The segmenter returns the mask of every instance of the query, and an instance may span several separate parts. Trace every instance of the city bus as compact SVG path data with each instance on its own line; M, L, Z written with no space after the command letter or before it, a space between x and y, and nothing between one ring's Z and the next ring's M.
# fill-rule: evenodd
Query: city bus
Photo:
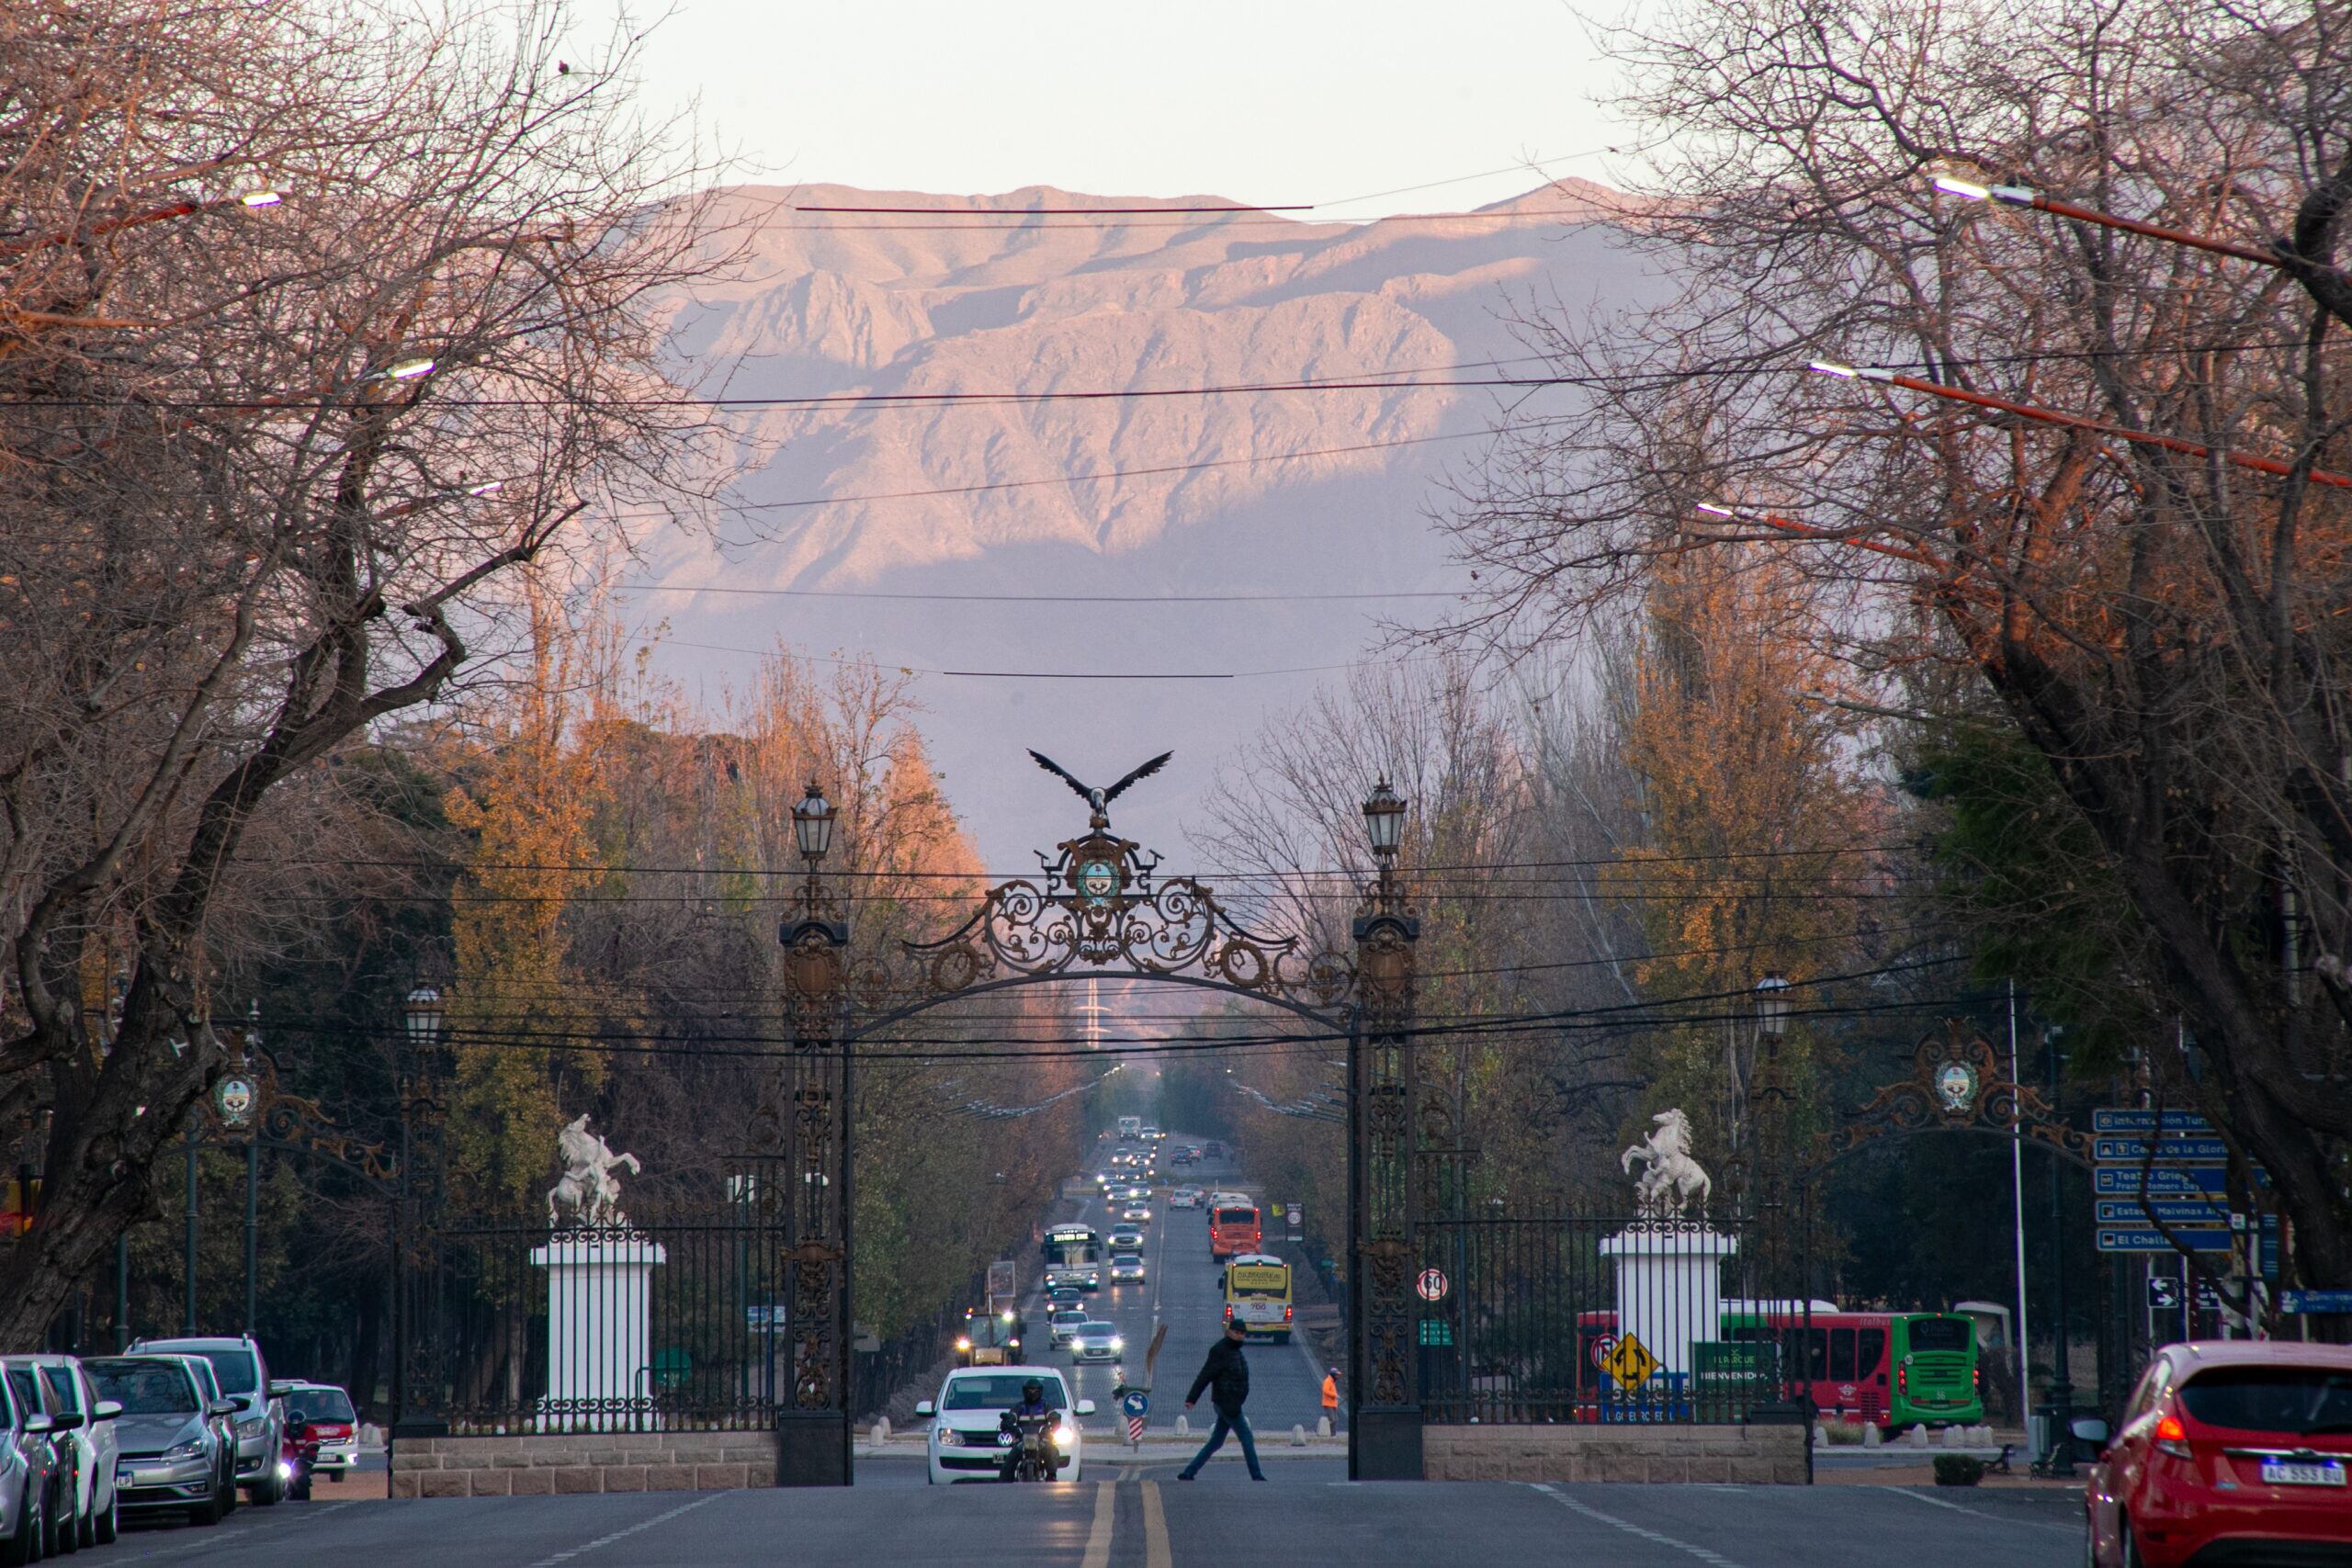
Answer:
M1813 1405L1824 1416L1882 1426L1891 1436L1913 1426L1970 1426L1983 1421L1982 1376L1973 1323L1957 1313L1838 1312L1830 1303L1815 1302L1807 1325L1804 1303L1726 1302L1718 1319L1718 1343L1770 1348L1770 1371L1762 1381L1779 1386L1783 1372L1807 1387ZM1616 1313L1602 1311L1579 1314L1577 1382L1581 1419L1600 1419L1599 1405L1611 1387L1598 1362L1616 1333Z
M1242 1253L1255 1253L1262 1244L1260 1212L1253 1202L1233 1201L1232 1194L1215 1194L1209 1213L1212 1259L1226 1258Z
M1047 1230L1040 1246L1044 1262L1045 1287L1049 1290L1058 1285L1073 1286L1088 1292L1101 1290L1103 1252L1099 1234L1084 1224L1057 1225Z
M1231 1258L1223 1271L1226 1321L1240 1323L1250 1336L1269 1337L1279 1343L1290 1342L1294 1314L1292 1272L1290 1265L1279 1258L1260 1253L1241 1253Z

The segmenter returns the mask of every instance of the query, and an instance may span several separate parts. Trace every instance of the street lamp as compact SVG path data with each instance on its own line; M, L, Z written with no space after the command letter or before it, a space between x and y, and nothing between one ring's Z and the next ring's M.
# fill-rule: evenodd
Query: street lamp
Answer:
M1371 849L1385 871L1400 848L1407 802L1395 792L1384 776L1362 806Z
M810 862L812 874L816 863L828 855L838 809L826 800L818 784L812 779L802 800L796 804L792 811L795 832L800 852Z
M443 1000L437 989L428 985L420 985L410 992L405 1000L405 1021L410 1043L420 1055L431 1052L438 1043L444 1021Z

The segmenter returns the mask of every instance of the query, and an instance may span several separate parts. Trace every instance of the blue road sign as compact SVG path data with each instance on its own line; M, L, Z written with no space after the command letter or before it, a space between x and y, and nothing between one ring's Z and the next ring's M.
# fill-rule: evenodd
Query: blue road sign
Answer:
M2150 1199L2143 1202L2136 1199L2101 1199L2096 1203L2097 1220L2104 1224L2146 1225L2152 1219L2171 1226L2229 1227L2232 1220L2225 1203L2197 1199Z
M2164 1233L2155 1229L2100 1225L2096 1232L2097 1250L2106 1253L2171 1253L2175 1245ZM2227 1252L2231 1244L2231 1234L2226 1228L2177 1227L2174 1233L2191 1251Z
M1123 1413L1131 1417L1143 1417L1148 1415L1149 1403L1148 1396L1140 1392L1131 1392L1122 1399Z
M2227 1145L2220 1138L2165 1134L2154 1141L2154 1158L2155 1163L2175 1165L2220 1163L2227 1159ZM2150 1157L2150 1143L2145 1137L2095 1137L2095 1160L2104 1164L2137 1164Z
M2184 1196L2200 1193L2222 1194L2227 1191L2226 1168L2220 1165L2182 1167L2157 1167L2146 1172L2145 1191L2152 1196ZM2101 1197L2134 1195L2143 1190L2142 1173L2133 1168L2102 1167L2093 1170L2095 1192Z
M2290 1314L2352 1314L2352 1291L2285 1290L2278 1293L2279 1311Z
M2201 1114L2185 1111L2101 1108L2093 1111L2093 1132L2101 1134L2145 1134L2157 1131L2177 1134L2211 1134L2211 1122Z

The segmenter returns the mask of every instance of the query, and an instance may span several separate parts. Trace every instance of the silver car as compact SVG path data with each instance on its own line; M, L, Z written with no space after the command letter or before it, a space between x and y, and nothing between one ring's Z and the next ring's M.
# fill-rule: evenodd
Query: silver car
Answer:
M1116 1361L1124 1353L1124 1340L1115 1325L1107 1322L1091 1321L1078 1325L1068 1339L1073 1364L1090 1361Z
M60 1461L51 1416L40 1410L38 1397L28 1398L15 1380L0 1375L0 1562L15 1564L35 1561L59 1544L59 1527L67 1483Z
M234 1439L229 1421L237 1407L209 1386L209 1367L203 1361L169 1354L89 1359L82 1364L97 1395L123 1406L116 1424L119 1444L116 1473L118 1506L125 1512L186 1510L192 1524L215 1525L234 1503Z
M209 1363L221 1394L235 1403L236 1478L251 1501L261 1506L274 1505L284 1496L284 1481L279 1469L284 1433L284 1398L291 1384L272 1381L259 1344L250 1337L203 1337L140 1340L130 1345L129 1355L161 1353L197 1356Z
M62 1465L70 1474L74 1529L77 1547L111 1543L117 1538L119 1520L116 1475L119 1444L115 1422L122 1411L119 1403L97 1397L76 1357L60 1354L39 1354L6 1358L7 1368L24 1370L38 1379L45 1407L55 1424L54 1440Z

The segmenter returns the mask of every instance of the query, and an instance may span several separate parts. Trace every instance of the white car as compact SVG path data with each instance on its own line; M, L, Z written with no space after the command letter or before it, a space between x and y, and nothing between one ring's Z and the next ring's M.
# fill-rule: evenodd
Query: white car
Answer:
M1173 1190L1169 1195L1168 1201L1170 1207L1190 1209L1199 1207L1202 1195L1198 1189L1186 1187Z
M1023 1385L1033 1379L1042 1384L1045 1405L1065 1414L1054 1438L1062 1461L1058 1479L1071 1483L1080 1479L1082 1434L1077 1419L1095 1414L1093 1400L1071 1400L1059 1371L1044 1367L957 1369L947 1373L936 1400L919 1403L916 1415L933 1418L927 1438L927 1480L933 1484L999 1477L1011 1439L1001 1431L1001 1412L1021 1404Z

